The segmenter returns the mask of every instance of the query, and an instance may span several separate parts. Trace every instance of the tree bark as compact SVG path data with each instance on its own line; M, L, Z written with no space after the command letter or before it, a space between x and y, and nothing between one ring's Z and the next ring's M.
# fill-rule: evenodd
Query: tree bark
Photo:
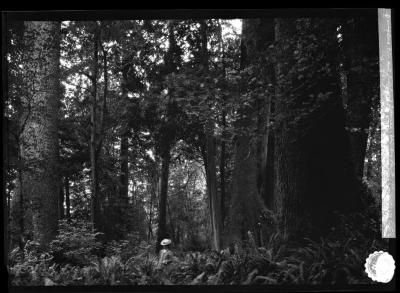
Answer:
M207 187L209 198L209 204L212 233L212 248L217 251L220 251L221 247L221 230L222 226L221 219L221 212L220 201L217 189L216 162L216 155L215 142L214 129L213 125L214 121L212 116L205 121L205 142L206 162L205 166L208 179L207 182ZM207 25L205 19L200 22L201 46L202 53L201 62L204 76L208 75L209 68L208 62L209 62L207 46Z
M147 241L150 242L150 240L153 235L152 223L153 217L153 200L155 196L155 185L157 184L157 180L151 180L150 194L149 211L148 231L147 237Z
M226 159L226 145L224 137L224 133L226 126L226 115L225 111L222 111L222 128L221 149L220 162L219 166L220 174L220 202L221 220L222 229L224 225L225 215L225 192L226 186L225 188L226 181L225 177Z
M221 229L223 230L225 222L225 213L226 206L225 208L226 194L226 177L225 173L226 167L226 150L225 133L227 125L226 122L226 97L224 94L222 97L221 122L222 133L221 136L221 147L219 167L220 175L220 199L221 221ZM222 52L222 74L225 85L226 83L226 74L225 51L225 46L223 42L222 29L221 25L219 22L220 28L220 33L219 35Z
M128 140L129 134L128 123L127 119L128 119L127 107L124 108L123 115L123 119L124 119L121 132L120 157L120 184L119 193L121 201L126 204L128 203L128 190L129 178L128 174L129 170L128 167L129 153L129 144ZM127 76L124 70L123 73L123 77L121 83L122 95L121 99L125 102L129 102L127 100L128 91L126 86L127 80Z
M100 201L99 194L98 173L98 169L97 162L98 164L97 141L97 89L98 67L98 57L99 35L99 31L97 27L95 27L93 37L94 37L93 44L93 50L92 73L92 84L91 103L90 107L91 111L91 125L90 148L91 174L91 221L93 224L93 228L99 230L101 229L100 218Z
M334 20L307 19L278 19L275 26L278 46L277 67L277 85L276 89L274 145L275 161L274 160L275 174L274 204L283 238L305 234L318 237L327 232L334 223L334 212L347 213L358 209L360 201L360 191L351 167L350 146L344 127L344 110L339 99L340 95L339 75L336 70L335 60L338 54L338 46L336 36L336 24ZM300 74L305 65L309 77L305 81ZM313 38L321 41L315 43Z
M261 98L258 102L262 104L257 108L259 109L258 118L258 145L257 143L258 151L258 184L258 193L265 203L268 201L270 194L268 194L268 184L271 184L268 179L267 174L268 173L267 166L269 154L271 151L271 144L269 141L271 137L270 125L272 97L270 93Z
M166 111L163 123L159 130L159 143L157 152L160 152L161 162L160 187L159 202L159 212L158 225L156 249L157 253L162 248L160 243L163 238L170 237L167 232L166 225L166 206L168 194L169 166L171 159L171 149L176 136L176 129L177 127L173 111L175 106L174 102L170 98L166 104ZM177 44L174 33L175 20L170 20L168 23L168 34L169 46L168 51L164 57L165 67L164 73L167 75L177 70L177 62L179 57L177 54ZM173 88L168 88L170 97L173 97L174 93Z
M157 241L156 248L157 252L162 248L160 243L164 238L168 237L166 229L166 208L168 192L169 168L170 161L171 157L170 152L170 148L169 146L164 149L161 155L161 167L160 186L159 209L158 226L157 237Z
M271 97L269 92L260 94L258 90L249 84L250 82L244 81L242 85L240 95L250 94L250 100L248 105L242 105L239 109L240 118L235 123L235 127L238 132L235 142L232 199L229 215L228 232L227 238L232 242L241 241L247 238L248 230L255 235L257 239L261 239L261 221L266 208L261 196L265 185L264 179L266 171L266 165L269 131L269 118ZM260 61L265 57L267 48L274 40L273 19L252 19L243 21L241 52L241 70L251 66L253 72L249 79L267 84L271 83L273 74L270 62ZM260 80L261 76L266 80Z
M258 220L261 210L262 204L258 197L257 184L257 157L254 145L252 145L248 136L239 136L236 141L234 155L234 168L232 178L233 183L232 192L232 202L229 211L228 229L227 232L228 242L239 242L245 239L248 231L254 233L257 226Z
M58 202L60 183L60 179L58 171L58 140L57 129L59 90L60 41L60 22L44 22L30 21L25 23L26 30L24 37L30 55L26 64L25 79L25 85L29 92L28 96L22 97L22 102L27 112L22 118L26 123L21 135L21 155L24 166L22 172L23 193L29 195L33 217L33 238L43 247L47 246L56 234L58 226Z
M216 165L215 159L216 155L215 144L215 139L213 133L210 129L212 129L211 121L208 121L206 133L206 153L207 167L208 181L207 179L208 185L209 205L210 209L212 229L212 246L214 250L219 251L221 250L221 224L220 203L218 197L217 188Z

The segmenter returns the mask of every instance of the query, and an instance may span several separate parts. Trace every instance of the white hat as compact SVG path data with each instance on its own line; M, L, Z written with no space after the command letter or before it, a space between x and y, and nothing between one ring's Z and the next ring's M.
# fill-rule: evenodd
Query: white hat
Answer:
M171 240L169 239L163 239L160 244L164 246L164 245L168 245L171 244Z

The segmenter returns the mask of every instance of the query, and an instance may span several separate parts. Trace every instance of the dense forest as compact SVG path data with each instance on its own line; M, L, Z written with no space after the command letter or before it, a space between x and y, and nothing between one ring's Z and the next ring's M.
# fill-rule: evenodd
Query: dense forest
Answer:
M9 21L6 28L7 93L3 118L6 125L6 197L8 269L11 285L265 284L346 284L371 283L364 270L365 259L375 250L388 250L388 242L381 238L381 177L378 25L376 15L351 17L204 19L101 20L81 21ZM159 262L164 251L169 253L169 261ZM170 245L162 247L162 239L169 239Z

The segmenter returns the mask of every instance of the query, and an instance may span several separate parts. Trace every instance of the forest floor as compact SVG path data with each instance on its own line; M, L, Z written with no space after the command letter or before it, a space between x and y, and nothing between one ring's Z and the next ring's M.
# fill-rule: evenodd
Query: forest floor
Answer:
M75 236L67 231L62 232L51 245L49 251L41 251L33 241L29 241L22 252L18 247L9 254L9 276L12 285L129 285L149 285L170 284L178 285L259 284L373 284L365 272L364 264L368 255L376 250L388 250L388 242L380 237L380 230L377 221L365 215L358 214L350 220L344 218L340 229L333 229L329 235L316 241L305 238L295 243L281 243L276 236L272 235L268 244L263 247L257 247L252 239L242 243L233 254L213 251L181 251L172 249L174 255L170 262L158 268L158 257L155 253L154 245L149 245L143 241L138 243L130 240L109 242L103 250L103 255L99 256L93 249L96 245L90 235L77 230Z

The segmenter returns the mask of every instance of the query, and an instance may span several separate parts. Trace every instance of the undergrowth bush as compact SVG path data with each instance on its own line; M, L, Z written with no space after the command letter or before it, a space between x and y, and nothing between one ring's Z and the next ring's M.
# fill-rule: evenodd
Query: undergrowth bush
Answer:
M176 251L174 259L168 266L161 269L157 268L158 257L154 253L154 246L140 241L133 235L124 240L110 242L105 245L105 257L95 253L101 246L90 226L84 223L76 222L69 224L61 222L59 236L51 243L49 252L42 251L37 243L28 240L22 252L17 247L9 254L9 269L12 285L124 285L169 284L330 284L349 284L372 283L364 271L364 263L369 254L376 250L388 250L388 242L380 237L379 220L367 211L365 213L348 216L338 216L339 224L324 237L316 240L305 238L295 242L284 242L277 233L271 235L264 247L257 247L251 233L247 240L238 245L235 253L218 253L210 250L202 252L195 251L189 252ZM63 261L59 260L61 254Z
M69 221L65 220L59 220L59 232L55 239L50 244L50 253L54 256L54 260L59 263L66 263L83 266L90 264L91 261L96 258L96 255L100 253L103 244L96 238L103 233L94 231L91 223L79 220L73 220Z
M19 247L15 248L10 254L9 261L9 277L11 278L12 284L17 286L20 285L42 285L43 279L46 275L52 259L53 257L48 253L41 250L39 243L32 241L28 240L24 247L25 248L21 251Z
M106 256L110 257L116 255L120 257L123 262L134 256L153 251L155 251L155 245L150 245L146 242L140 240L136 234L132 233L133 234L128 234L127 239L117 241L113 240L106 245Z

